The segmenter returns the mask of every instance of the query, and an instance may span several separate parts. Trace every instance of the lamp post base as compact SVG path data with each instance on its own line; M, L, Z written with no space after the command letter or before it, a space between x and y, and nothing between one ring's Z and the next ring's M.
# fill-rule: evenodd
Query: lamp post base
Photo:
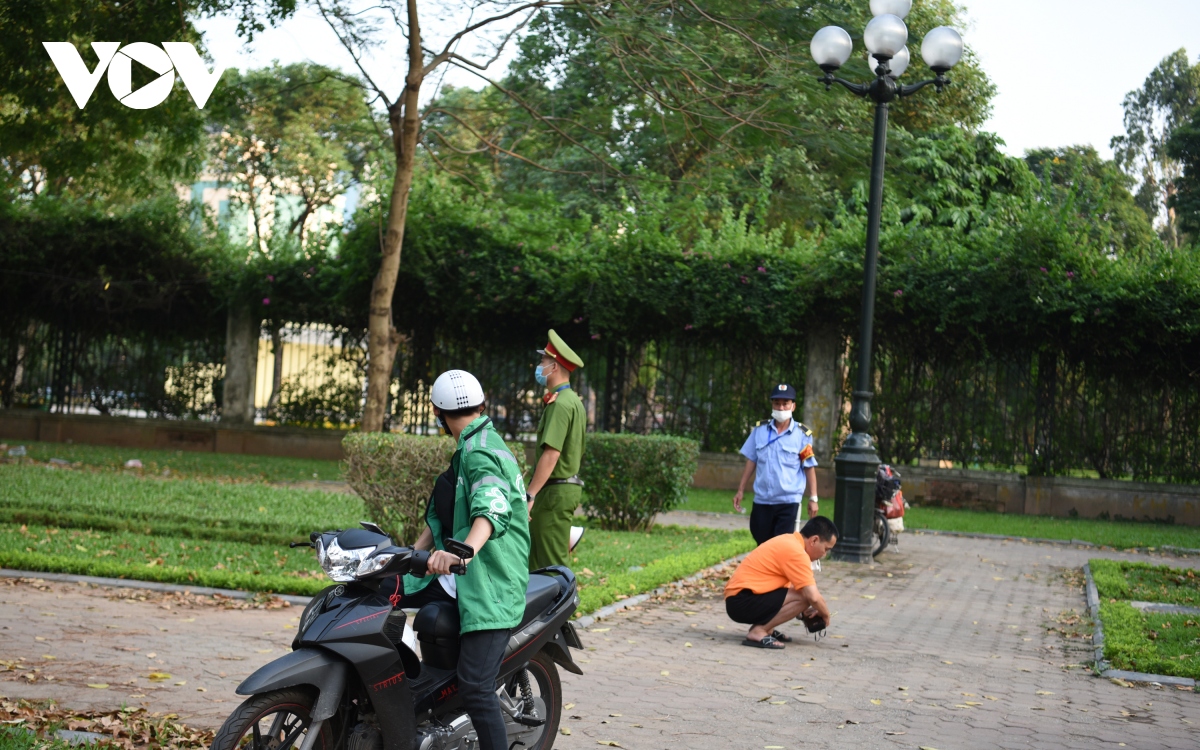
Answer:
M875 504L875 478L880 461L870 436L862 433L852 433L845 442L840 453L835 457L836 485L834 512L834 520L840 534L836 545L830 553L835 560L869 564L873 559L873 531Z

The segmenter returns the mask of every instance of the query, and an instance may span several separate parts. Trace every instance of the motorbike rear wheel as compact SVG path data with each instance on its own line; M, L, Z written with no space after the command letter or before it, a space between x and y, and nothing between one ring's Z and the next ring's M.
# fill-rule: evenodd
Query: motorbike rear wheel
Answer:
M211 750L285 750L301 747L311 724L310 713L316 697L303 689L290 688L252 696L242 703L226 720L215 736ZM330 725L327 721L321 726L312 750L329 750L333 745Z
M524 670L528 677L537 708L536 718L545 722L535 730L520 738L525 744L525 750L548 750L552 747L559 730L562 714L562 696L561 683L557 666L546 652L542 651L533 657ZM508 699L519 702L523 699L517 674L504 688ZM510 743L514 737L509 734Z
M891 532L884 512L877 509L874 515L873 528L873 557L878 555L889 545Z

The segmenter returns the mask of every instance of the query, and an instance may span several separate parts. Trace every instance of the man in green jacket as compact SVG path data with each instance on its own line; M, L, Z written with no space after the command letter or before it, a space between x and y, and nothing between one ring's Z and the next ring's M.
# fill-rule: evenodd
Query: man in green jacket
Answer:
M553 565L568 566L572 518L581 501L583 484L578 475L583 455L587 418L586 411L580 398L570 387L569 374L583 365L581 358L571 350L554 330L549 330L549 341L544 349L540 350L541 360L535 371L535 380L547 389L543 399L545 408L538 425L535 467L528 491L531 537L529 567L531 571Z
M428 601L456 595L461 622L458 673L459 692L479 739L481 750L507 750L507 736L495 685L511 629L519 625L524 612L529 575L527 566L530 544L528 521L524 506L525 486L516 460L485 415L484 393L477 379L463 370L450 370L437 378L431 393L435 416L458 442L450 464L455 478L452 522L449 529L432 501L426 513L427 526L414 546L420 549L435 549L428 560L428 576L420 580L407 575L401 607L419 606ZM467 574L455 578L449 568L464 561L443 549L445 538L461 540L476 551L467 562Z

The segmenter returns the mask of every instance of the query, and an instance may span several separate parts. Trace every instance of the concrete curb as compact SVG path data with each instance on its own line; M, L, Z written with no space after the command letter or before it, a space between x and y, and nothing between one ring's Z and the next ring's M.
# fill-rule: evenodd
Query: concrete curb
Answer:
M590 614L573 621L577 627L586 628L631 606L635 606L642 603L655 596L662 595L672 588L678 588L682 585L702 578L706 573L722 569L726 566L738 563L746 557L748 553L726 560L702 570L688 577L672 582L648 592L603 607Z
M11 578L26 578L69 583L84 583L101 586L142 589L163 592L181 592L199 595L219 595L237 599L249 599L263 592L252 592L186 585L179 585L127 579L118 579L79 575L5 569L0 569L0 577ZM312 597L292 595L272 594L270 595L298 606L307 605Z
M984 539L991 540L1010 541L1104 549L1108 545L1099 545L1083 540L1076 539L1068 540L976 533L912 528L905 531L911 533ZM1160 547L1150 548L1139 547L1129 548L1108 547L1117 551L1152 552L1163 552L1181 557L1190 556L1200 556L1200 549L1176 547L1168 544Z
M1189 678L1133 672L1108 668L1108 662L1104 661L1104 639L1100 614L1100 604L1097 590L1090 569L1090 564L1085 563L1084 568L1088 609L1095 622L1095 627L1093 639L1098 676L1111 679L1120 679L1128 681L1144 682L1175 686L1196 687L1196 680Z

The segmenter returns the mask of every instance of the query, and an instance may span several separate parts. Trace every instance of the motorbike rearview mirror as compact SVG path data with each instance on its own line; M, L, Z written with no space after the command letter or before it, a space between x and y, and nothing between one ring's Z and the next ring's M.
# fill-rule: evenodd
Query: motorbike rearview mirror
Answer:
M306 547L315 548L315 543L310 541L306 542L300 541L302 542L292 542L288 544L289 548Z
M446 551L465 560L473 557L475 553L474 548L460 541L451 538L445 540L444 545Z

